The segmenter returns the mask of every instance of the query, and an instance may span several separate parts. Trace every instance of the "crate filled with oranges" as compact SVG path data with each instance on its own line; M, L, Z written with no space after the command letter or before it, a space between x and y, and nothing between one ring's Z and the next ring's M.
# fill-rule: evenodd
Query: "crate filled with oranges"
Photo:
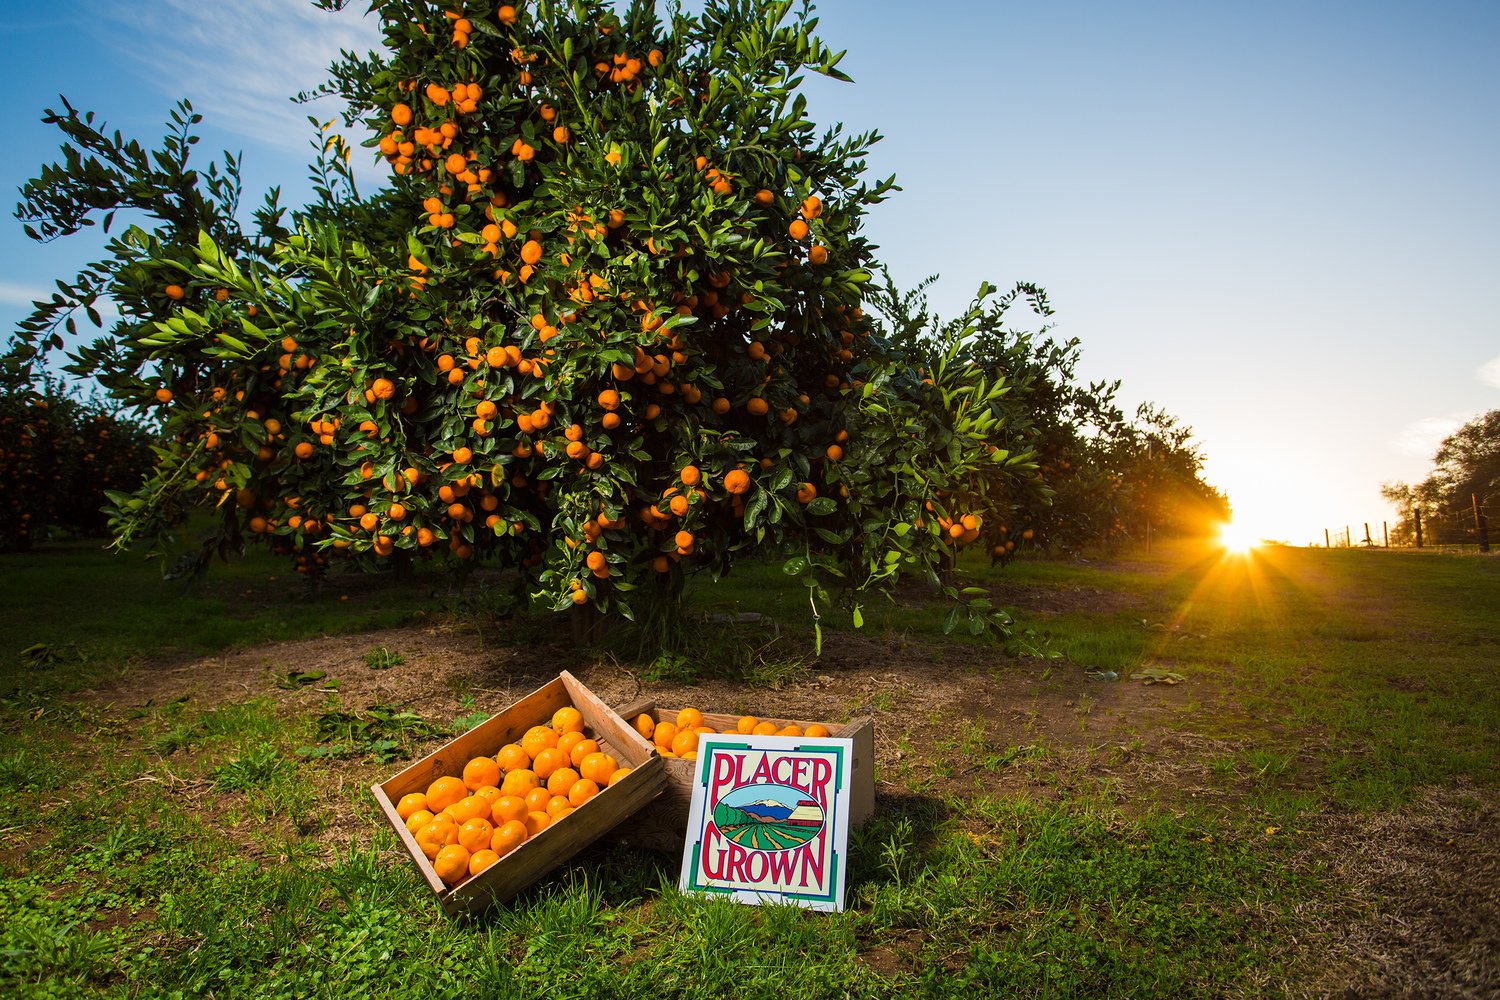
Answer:
M850 812L851 823L859 827L874 811L874 726L871 717L858 717L843 724L707 712L694 707L674 708L660 706L648 699L623 708L618 713L642 739L651 741L661 759L665 774L665 788L660 797L630 820L616 828L614 835L621 842L671 853L681 853L690 809L698 739L708 733L842 738L852 740L852 766Z
M651 744L567 671L559 677L372 789L372 793L420 872L449 914L478 912L496 901L504 901L578 852L658 795L665 782L664 763Z

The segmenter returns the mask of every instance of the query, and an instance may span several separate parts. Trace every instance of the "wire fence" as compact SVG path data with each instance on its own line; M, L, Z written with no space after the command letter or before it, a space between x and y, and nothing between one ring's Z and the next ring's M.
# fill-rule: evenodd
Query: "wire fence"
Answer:
M1446 551L1491 551L1493 514L1500 508L1500 495L1481 497L1471 496L1469 505L1440 510L1414 510L1393 522L1363 522L1324 528L1324 547L1343 548L1419 548Z

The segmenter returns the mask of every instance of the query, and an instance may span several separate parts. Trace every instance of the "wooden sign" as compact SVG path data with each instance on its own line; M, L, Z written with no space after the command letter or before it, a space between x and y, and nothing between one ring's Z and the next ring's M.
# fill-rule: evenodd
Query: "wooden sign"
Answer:
M679 888L685 892L721 894L740 903L784 902L827 911L843 910L853 746L849 739L706 734L700 739Z

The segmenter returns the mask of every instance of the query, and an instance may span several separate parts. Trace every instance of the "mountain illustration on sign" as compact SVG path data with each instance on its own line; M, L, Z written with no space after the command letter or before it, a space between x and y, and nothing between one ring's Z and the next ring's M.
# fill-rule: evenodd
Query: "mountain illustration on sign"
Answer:
M781 851L793 849L814 839L822 828L825 819L823 808L799 790L777 785L751 785L738 788L721 798L713 809L713 822L726 838L744 847L767 851Z

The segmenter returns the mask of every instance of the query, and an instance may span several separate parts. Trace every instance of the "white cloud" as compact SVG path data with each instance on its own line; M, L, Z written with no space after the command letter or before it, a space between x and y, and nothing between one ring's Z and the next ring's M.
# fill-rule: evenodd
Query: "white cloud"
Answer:
M254 139L304 150L311 135L307 115L330 118L339 108L325 99L306 105L293 104L289 97L326 81L328 66L344 48L362 54L380 46L379 22L361 14L360 4L336 14L316 9L306 0L234 0L228 3L197 0L158 0L126 4L96 0L92 6L105 30L129 31L131 45L147 76L170 97L187 96L210 123Z
M1421 418L1410 423L1400 432L1393 443L1398 450L1405 454L1427 458L1435 454L1442 441L1474 417L1470 412L1445 416Z
M1480 382L1493 387L1500 388L1500 356L1497 357L1482 365L1476 372L1476 376Z
M29 308L34 301L49 298L51 293L47 290L40 287L29 286L8 282L0 282L0 304L12 306L17 306Z

